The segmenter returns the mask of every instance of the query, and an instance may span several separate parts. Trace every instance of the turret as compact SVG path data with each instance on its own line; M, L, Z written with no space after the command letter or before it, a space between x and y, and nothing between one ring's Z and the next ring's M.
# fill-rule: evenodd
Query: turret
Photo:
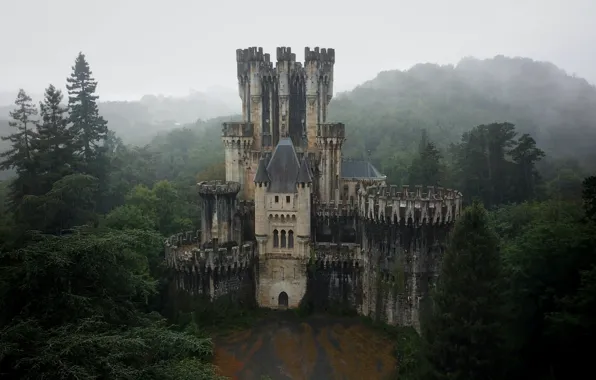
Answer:
M260 236L264 236L267 234L266 197L268 187L271 182L265 166L267 166L266 158L261 158L254 178L255 186L255 195L254 199L255 205L255 235Z
M296 182L298 197L297 235L299 238L309 238L311 230L311 201L312 177L306 154L304 155L301 163Z
M316 46L312 51L308 46L305 50L306 101L306 128L308 139L308 147L313 150L316 146L317 126L326 122L328 106L333 94L333 71L335 60L335 53L334 49L320 49Z
M342 163L341 154L343 144L345 140L345 125L342 123L328 123L317 125L317 135L316 139L317 147L321 153L320 158L321 177L319 187L319 197L323 203L329 203L333 202L337 204L339 200L339 179L341 175L341 167Z
M278 123L279 129L279 138L288 137L290 106L290 100L291 72L296 59L295 54L291 52L291 47L277 47L277 60L276 69L278 80L278 93L279 115L279 119ZM274 144L278 143L274 140Z
M234 224L234 216L236 209L236 196L240 189L240 184L236 182L212 181L205 181L197 184L199 194L202 200L201 220L202 244L211 243L215 238L220 244L233 241L240 242L241 238L236 232L239 229Z

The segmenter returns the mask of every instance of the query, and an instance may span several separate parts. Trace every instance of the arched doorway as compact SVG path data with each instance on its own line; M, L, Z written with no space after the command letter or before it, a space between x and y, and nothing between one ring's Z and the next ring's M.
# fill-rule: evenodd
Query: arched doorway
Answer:
M278 306L281 308L287 308L289 303L289 301L288 296L286 292L281 292L278 297Z

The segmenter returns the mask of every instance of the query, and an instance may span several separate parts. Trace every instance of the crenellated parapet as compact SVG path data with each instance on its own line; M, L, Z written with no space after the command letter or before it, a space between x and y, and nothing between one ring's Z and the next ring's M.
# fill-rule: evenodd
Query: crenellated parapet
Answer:
M222 124L222 137L227 138L252 138L254 130L254 124L250 122L226 122Z
M453 222L461 213L463 197L460 191L431 186L424 188L420 185L415 186L412 192L408 185L401 187L391 185L389 186L372 186L360 189L358 196L358 204L360 217L378 223L411 223L415 225L425 224L440 224Z
M364 262L364 258L359 244L349 243L333 243L319 242L313 244L314 251L310 259L311 263L323 268L330 267L355 267L362 266Z
M317 138L328 139L336 139L341 141L345 140L345 123L320 123L317 128Z
M216 272L221 272L239 270L249 267L256 256L255 246L252 242L248 242L241 245L236 245L225 247L220 247L216 246L209 248L202 248L198 242L190 242L184 238L180 241L179 234L171 237L165 241L165 259L167 266L179 272L194 273L202 274L209 271Z
M199 194L203 197L216 195L235 196L240 190L240 185L238 182L224 181L214 180L216 181L204 181L197 184Z

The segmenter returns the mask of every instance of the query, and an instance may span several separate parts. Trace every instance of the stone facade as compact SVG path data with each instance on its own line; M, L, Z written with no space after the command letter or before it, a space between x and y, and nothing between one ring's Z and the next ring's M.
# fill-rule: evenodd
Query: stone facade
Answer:
M333 49L305 48L305 64L298 63L290 48L277 48L276 67L260 47L237 50L239 93L242 100L243 121L223 124L222 138L225 149L226 181L201 182L198 186L202 204L202 232L181 234L166 240L166 262L177 274L177 288L216 299L223 295L249 294L261 308L296 308L302 306L317 309L339 307L394 324L418 326L420 302L436 279L446 236L462 208L462 194L455 190L421 186L397 188L386 184L386 178L369 162L342 159L342 147L345 140L345 125L326 121L327 109L332 96L335 53Z

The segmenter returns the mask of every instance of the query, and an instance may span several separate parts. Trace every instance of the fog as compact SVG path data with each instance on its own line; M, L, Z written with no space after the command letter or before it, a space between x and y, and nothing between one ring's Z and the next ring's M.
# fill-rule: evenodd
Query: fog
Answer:
M216 2L189 0L111 0L95 1L73 0L37 0L25 1L5 0L0 3L0 44L2 51L0 62L0 92L16 93L19 87L38 95L50 82L62 87L79 50L84 52L99 83L98 91L102 100L138 99L145 94L186 95L192 90L205 91L214 87L235 90L235 49L258 45L272 53L277 46L291 46L301 61L305 45L336 48L335 91L345 91L375 76L380 70L405 69L421 62L446 64L455 63L465 56L485 58L497 55L520 56L552 62L566 71L596 83L596 30L591 23L596 17L596 3L592 0L503 0L496 2L472 0L418 0L414 1L372 0L364 2L318 1L283 2L266 0L248 2L235 0Z

